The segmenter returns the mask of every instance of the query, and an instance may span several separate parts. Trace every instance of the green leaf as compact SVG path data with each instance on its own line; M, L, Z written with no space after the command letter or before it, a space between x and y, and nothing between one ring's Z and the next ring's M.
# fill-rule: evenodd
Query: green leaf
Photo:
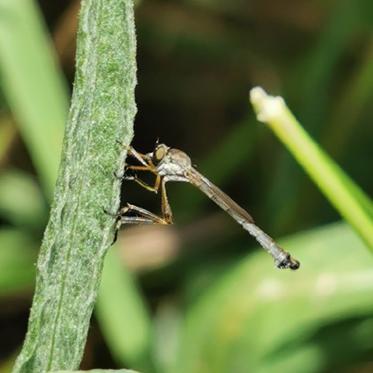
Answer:
M31 238L17 230L7 229L1 229L0 234L0 296L6 296L21 291L31 291L34 284L36 253L35 249L38 245Z
M361 60L354 70L350 79L346 81L344 89L340 93L337 103L333 109L332 114L327 126L324 131L326 133L323 140L329 152L333 154L341 154L342 150L347 142L351 139L356 132L358 123L360 126L364 123L361 119L365 111L370 108L370 103L373 96L373 68L371 62L373 58L373 39L367 45Z
M351 47L355 43L357 35L362 32L362 1L341 0L333 4L322 2L319 6L327 8L321 27L312 35L312 42L308 48L308 42L300 51L303 55L299 64L299 59L294 59L290 65L291 79L284 80L286 94L285 95L308 131L318 138L322 132L330 127L329 118L330 112L339 93L349 91L343 84L347 78L346 74L338 75L340 66L344 63ZM291 163L291 158L282 154L279 159L276 172L269 194L269 203L271 210L272 221L281 230L290 231L298 221L299 211L303 209L305 196L310 194L304 190L304 179L300 177L296 166ZM339 133L341 124L338 122L338 129L332 133L333 138L343 136L343 129ZM346 108L351 115L355 107L349 107L351 98ZM312 198L310 204L316 199ZM288 180L292 180L290 186ZM334 82L339 82L338 86Z
M24 345L15 365L14 372L42 372L61 369L77 369L83 353L91 315L99 286L105 253L112 244L115 218L104 210L117 211L120 197L120 180L113 175L123 170L127 147L132 139L135 110L134 91L136 83L136 43L132 0L87 0L82 3L78 35L76 73L73 95L69 118L66 128L62 158L54 199L38 260L36 287L27 333Z
M95 369L91 370L87 370L83 371L84 370L75 371L77 370L71 371L72 370L65 371L67 370L59 371L54 371L49 373L82 373L86 372L95 373L108 373L112 372L125 373L137 373L137 372L133 370L121 369L117 370L113 370L109 369L110 370L104 369Z
M276 372L275 367L280 371L295 371L304 366L306 372L324 371L328 361L328 355L319 344L314 345L315 334L323 327L356 317L372 317L373 303L373 258L353 231L345 224L336 224L296 235L282 242L284 246L299 257L302 263L301 269L296 272L274 271L269 264L267 255L261 251L249 256L221 277L192 304L187 312L178 359L178 363L174 370L178 372L228 372L232 371L239 372ZM351 358L350 342L346 339L340 348L340 354ZM367 349L371 344L365 336L358 337L358 332L355 336Z
M342 55L353 41L359 31L361 31L361 19L362 15L359 11L359 7L355 1L347 0L343 0L338 2L330 13L329 19L325 20L324 26L319 34L314 46L305 57L304 63L297 67L297 74L294 74L293 83L297 93L302 91L302 94L297 96L300 102L300 116L309 123L311 128L315 130L320 128L324 122L326 109L330 103L331 95L332 80L338 71L337 65L340 60Z
M0 117L0 165L2 165L6 160L7 155L10 148L16 136L17 132L13 122L8 117L4 116Z
M121 263L117 250L112 249L106 257L103 274L98 297L95 308L97 318L100 324L101 330L113 356L118 363L122 365L130 363L133 366L140 366L144 365L149 357L150 348L151 326L151 322L144 303L135 284L133 277L124 267Z
M45 222L47 214L46 205L40 190L31 176L21 171L13 169L0 173L0 213L15 225L19 226L21 228L27 227L40 230L40 228Z
M62 75L58 69L42 18L34 1L22 0L3 0L0 6L0 66L2 78L2 88L7 101L16 119L21 134L29 150L30 154L39 174L46 193L50 198L55 183L60 156L62 135L67 113L67 97Z

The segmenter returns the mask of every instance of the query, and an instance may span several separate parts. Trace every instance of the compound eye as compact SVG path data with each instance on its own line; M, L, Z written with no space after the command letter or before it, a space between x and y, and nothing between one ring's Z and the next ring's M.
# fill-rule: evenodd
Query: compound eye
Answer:
M165 157L167 152L167 147L163 144L159 144L155 149L153 155L153 161L154 163L158 163Z

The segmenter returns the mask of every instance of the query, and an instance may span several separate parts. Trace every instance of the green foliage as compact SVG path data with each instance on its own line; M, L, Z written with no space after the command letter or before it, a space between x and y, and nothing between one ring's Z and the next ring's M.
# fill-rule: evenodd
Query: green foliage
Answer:
M321 149L307 134L287 107L282 98L267 95L260 87L252 89L250 96L251 101L257 114L258 120L268 124L275 133L288 148L294 157L306 171L312 179L335 207L341 214L355 229L365 241L370 249L373 251L373 203L359 188Z
M77 70L69 120L66 127L62 158L53 205L38 259L36 287L26 340L13 372L42 372L64 368L76 368L80 363L101 274L104 255L112 242L114 218L105 213L104 208L117 209L119 204L119 193L120 181L113 175L123 170L126 147L131 141L133 120L136 109L134 102L134 88L136 83L135 40L132 3L119 1L86 1L81 8L77 56ZM122 139L123 145L117 143L118 139Z
M339 326L330 332L329 338L338 338L344 326L342 321L357 317L369 319L373 305L373 299L368 295L372 292L373 258L353 231L346 224L337 224L296 235L283 241L283 245L296 254L304 265L298 272L274 271L268 262L265 253L259 252L246 258L218 278L215 284L201 294L188 308L183 328L178 357L173 371L182 372L224 372L231 371L244 372L248 370L258 372L295 371L301 366L305 372L325 371L337 364L336 357L344 357L335 368L341 368L346 361L372 348L370 341L358 334L360 326L356 325L348 338L357 338L361 344L359 352L350 348L350 343L342 347L330 346L331 350L325 353L318 344L321 333L334 323Z
M18 170L5 170L0 175L0 209L2 214L11 222L16 226L24 228L26 227L30 229L40 229L41 222L44 222L47 214L46 207L41 192L36 183L30 176Z
M15 0L7 0L2 2L1 7L2 20L0 24L0 65L2 73L2 86L9 105L16 118L22 136L30 151L31 156L47 195L51 197L56 178L61 149L63 128L66 119L67 107L66 93L61 74L57 67L50 43L43 24L40 20L39 12L33 1Z
M111 352L120 365L124 365L127 361L133 366L140 366L144 368L149 364L151 332L149 316L145 305L134 282L133 278L127 271L123 270L117 250L112 250L106 255L105 264L107 270L103 272L99 294L96 305L96 315L101 326L102 331L111 349Z
M0 297L3 296L10 295L19 291L31 290L34 280L35 273L33 264L34 264L36 258L33 250L38 244L21 231L13 229L2 229L0 232L1 249L0 254Z
M97 369L93 369L95 370L83 371L82 370L76 371L65 371L67 370L61 371L55 371L52 373L82 373L86 372L97 373L108 373L112 372L123 373L137 373L133 370L122 369L116 370Z
M192 225L176 230L179 244L161 266L154 265L145 273L123 264L123 256L139 254L137 243L117 248L106 257L89 343L84 346L105 253L111 241L113 219L103 212L103 208L117 209L119 183L112 173L122 169L125 152L115 141L128 144L132 137L131 126L135 110L133 99L135 43L130 0L84 0L83 5L75 85L59 182L49 224L41 251L38 282L29 333L16 370L41 372L49 369L77 369L84 347L87 351L81 369L105 366L132 367L144 372L288 372L355 371L371 368L363 366L373 352L372 257L355 232L346 223L324 224L338 219L321 194L269 132L255 123L247 109L246 95L249 84L260 84L272 92L280 91L308 133L312 134L320 158L304 157L307 143L303 143L297 154L314 169L323 168L323 176L312 175L328 194L332 205L370 243L372 214L371 200L364 192L372 183L369 160L372 154L368 141L371 136L373 81L371 23L371 1L301 2L285 11L257 0L248 10L246 2L230 1L139 2L136 21L140 48L140 83L137 93L141 109L136 139L147 152L155 138L188 151L199 170L251 211L258 223L274 236L289 235L279 242L301 260L302 266L295 274L275 270L264 251L247 252L247 246L254 242L223 216L218 226L198 219L209 203L191 187L169 187L176 223L192 221ZM34 1L6 0L0 5L0 167L0 325L16 323L29 307L22 300L31 298L38 247L47 216L47 204L51 199L61 150L63 125L66 121L68 97L60 68L56 65L50 37ZM0 373L7 373L19 346L10 346L0 363ZM144 207L154 195L144 192L129 201ZM18 325L12 328L12 340L21 339ZM45 6L49 29L56 29ZM64 63L64 71L71 72L74 66ZM323 155L328 152L342 167ZM336 181L344 194L335 192ZM348 172L361 188L345 176ZM308 232L294 233L307 227Z
M356 122L355 115L362 115L362 106L373 90L373 80L367 76L372 74L371 66L365 69L357 67L351 74L359 86L351 87L347 77L339 71L339 66L348 49L365 26L366 13L362 11L365 0L355 2L350 0L344 0L337 3L324 22L317 38L299 63L294 66L295 70L284 89L284 96L286 100L291 99L291 108L296 110L297 117L308 132L321 138L329 150L340 157L346 153L349 140L353 133ZM298 215L306 204L308 214L316 211L320 204L315 202L315 198L309 200L310 187L297 173L297 168L288 157L282 155L276 177L276 182L271 185L271 202L274 212L273 218L283 227L294 225L298 219ZM336 80L340 81L342 88L336 87ZM367 46L368 52L364 49L363 53L369 53L369 42ZM293 180L292 185L288 185L289 178ZM333 108L336 101L338 107ZM334 100L335 95L338 99Z

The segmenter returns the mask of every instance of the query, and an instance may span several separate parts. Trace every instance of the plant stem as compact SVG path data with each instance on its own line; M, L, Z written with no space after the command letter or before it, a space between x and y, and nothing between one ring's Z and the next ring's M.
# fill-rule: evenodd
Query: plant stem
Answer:
M351 225L363 239L373 252L373 226L372 213L373 209L371 200L359 188L342 170L332 159L325 154L322 150L309 136L290 111L281 97L276 97L270 96L260 87L251 89L250 98L256 112L258 120L267 123L274 132L287 147L295 158L301 165L320 189L339 212Z
M127 146L133 137L133 122L136 111L134 92L136 81L136 43L132 0L84 0L82 4L79 25L75 84L68 122L66 127L62 158L49 222L46 229L38 260L36 288L25 342L13 372L44 372L62 369L76 369L79 365L83 351L102 270L104 256L112 241L115 219L106 213L104 209L115 212L119 205L120 180L113 175L123 170Z

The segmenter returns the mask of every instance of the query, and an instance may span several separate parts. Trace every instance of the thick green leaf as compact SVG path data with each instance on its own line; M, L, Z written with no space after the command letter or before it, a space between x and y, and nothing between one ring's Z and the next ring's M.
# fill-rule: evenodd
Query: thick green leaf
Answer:
M282 367L281 371L302 371L317 372L316 367L326 367L328 356L322 345L312 345L312 337L324 326L340 322L348 318L373 316L373 258L353 231L345 224L337 224L299 234L283 242L284 247L295 253L302 263L302 267L296 272L274 271L266 254L262 251L249 256L216 282L211 289L206 290L187 312L182 341L179 352L178 363L174 371L181 372L222 372L272 371L274 367ZM348 355L351 351L348 338L340 347L341 353ZM313 362L308 370L301 370L309 361ZM367 343L367 338L359 339L362 344ZM363 344L362 349L372 346L369 339L369 346ZM310 345L305 344L309 340Z
M106 252L112 244L115 218L103 209L117 211L120 201L120 181L114 174L123 171L127 147L133 137L133 122L136 111L134 99L134 90L136 83L136 39L134 23L133 4L131 0L91 0L82 2L77 43L76 72L73 97L65 134L62 159L49 221L45 233L38 260L36 285L26 338L21 352L14 368L14 372L42 372L59 369L77 369L83 353L91 315L96 298ZM58 151L54 151L52 159L57 160ZM50 147L58 148L51 142ZM45 86L42 91L49 92Z

